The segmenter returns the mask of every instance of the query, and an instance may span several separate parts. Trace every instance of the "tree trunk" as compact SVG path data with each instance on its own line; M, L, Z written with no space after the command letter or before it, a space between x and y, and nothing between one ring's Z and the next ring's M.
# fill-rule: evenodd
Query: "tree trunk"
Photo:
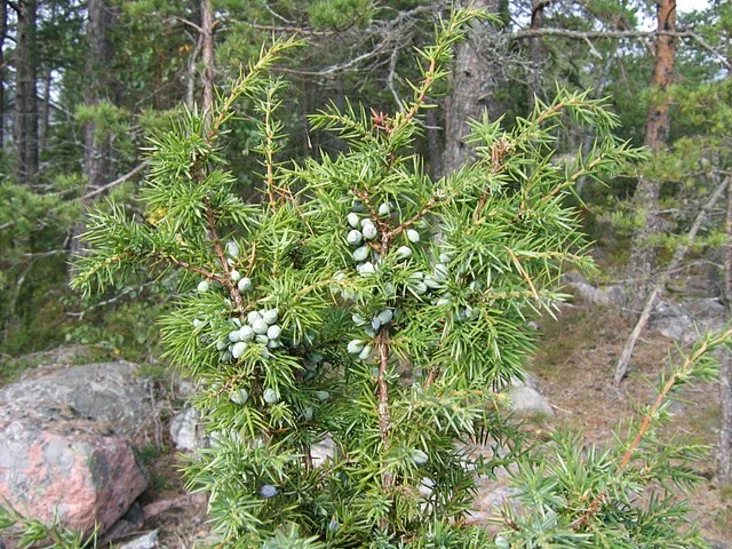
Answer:
M721 362L720 383L721 419L719 449L718 476L721 483L732 484L732 357L729 351L724 349ZM727 240L724 250L724 295L728 318L732 315L732 177L730 177L727 192L727 205L726 232Z
M85 70L88 84L85 89L84 98L85 103L90 106L96 106L106 99L109 91L107 68L110 57L110 46L108 38L108 34L111 23L111 13L107 4L107 0L88 0L88 27L87 36L89 51ZM108 137L100 134L96 122L92 120L85 125L85 157L84 162L87 179L87 191L94 190L104 183L108 175Z
M438 112L438 108L434 108L426 110L427 133L427 141L430 169L433 178L438 179L442 174L442 161L440 143L440 133Z
M18 2L17 41L15 56L16 82L15 105L15 125L17 153L17 175L20 181L32 186L35 182L35 178L38 170L38 119L36 77L37 58L36 49L36 25L37 5L36 0L23 0Z
M721 362L720 381L720 392L722 412L720 436L719 460L718 475L720 482L727 485L732 485L732 358L729 351L724 351Z
M39 155L43 153L46 147L47 142L50 114L50 88L52 84L52 69L49 68L45 76L44 81L43 100L40 119L39 140Z
M501 82L500 56L494 51L488 52L487 46L497 42L496 38L499 31L494 25L481 21L475 21L469 33L466 41L457 47L452 80L452 92L446 101L445 122L445 147L443 155L443 173L448 174L458 169L475 158L475 151L465 142L465 138L470 132L468 121L472 119L479 119L486 108L491 119L497 118L500 114L500 108L495 100L495 96ZM499 12L500 2L496 0L477 0L471 3L475 9L486 9L492 13Z
M87 85L84 91L84 101L89 106L96 106L106 99L109 89L107 70L110 54L108 34L111 23L111 12L106 0L88 0L88 23L87 32L88 54L85 70ZM84 169L86 177L85 195L104 185L108 176L109 168L108 157L110 152L109 137L101 133L93 117L84 126ZM85 227L85 221L81 220L74 224L72 231L71 253L78 254L81 250L81 236Z
M654 273L657 257L657 249L649 243L651 237L659 232L660 220L658 215L660 182L648 178L640 177L633 201L636 211L646 212L643 225L635 231L632 240L628 278L630 282L628 299L626 305L626 314L632 318L637 317L654 285ZM652 86L654 94L654 100L648 112L645 131L645 144L654 153L661 151L666 145L669 129L669 109L670 103L668 92L674 70L677 38L660 34L657 38ZM657 0L657 30L676 32L676 0Z
M213 115L214 95L214 36L213 31L214 21L211 0L202 0L200 5L203 35L203 76L202 80L203 88L203 102L202 107L206 115L206 127L210 126Z
M533 112L536 97L541 95L542 87L542 74L543 44L541 36L534 36L529 39L529 57L530 65L528 77L528 94L527 99L529 112ZM551 0L534 0L533 2L530 26L530 30L539 30L542 24L543 12L544 8L550 4Z
M193 111L195 104L195 94L197 75L196 67L201 48L202 48L203 37L199 36L188 63L186 77L186 91L185 102L186 106L189 110Z
M7 2L4 0L0 3L0 150L4 149L5 137L5 72L4 68L5 62L3 51L7 30Z

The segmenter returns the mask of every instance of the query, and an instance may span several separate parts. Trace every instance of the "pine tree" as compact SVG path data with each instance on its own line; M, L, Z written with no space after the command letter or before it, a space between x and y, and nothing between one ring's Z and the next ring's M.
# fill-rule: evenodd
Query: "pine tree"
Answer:
M213 442L186 468L190 489L209 493L212 522L225 547L487 547L606 546L621 530L628 547L664 521L669 503L655 501L649 513L631 516L625 501L634 488L657 477L631 466L649 425L641 425L640 440L623 447L632 455L613 472L608 464L615 454L581 453L576 439L560 434L542 451L524 452L522 431L506 420L501 389L522 374L536 337L526 320L552 310L564 297L557 284L565 266L591 267L577 212L566 200L577 178L615 175L639 154L611 136L616 120L599 101L561 91L549 106L538 100L532 113L508 131L486 117L471 124L477 160L441 179L432 180L412 148L431 87L448 75L445 68L465 26L477 13L462 8L437 27L434 45L418 52L423 79L413 85L414 99L393 115L354 105L334 106L311 117L313 129L336 132L348 147L339 155L322 154L299 165L277 161L284 138L277 114L285 84L268 75L268 68L297 43L277 42L215 103L213 113L192 112L150 142L150 173L143 196L147 221L131 218L115 203L92 214L86 236L92 250L80 259L74 286L86 292L116 284L144 267L156 274L179 271L181 295L177 308L161 321L167 359L197 379L203 388L197 400ZM219 137L233 124L234 103L243 96L254 106L261 142L255 153L262 157L262 203L246 204L237 195L236 180L218 154ZM516 483L533 506L524 517L506 513L506 531L495 540L481 527L464 524L479 476L520 461ZM599 136L591 151L578 154L575 164L552 164L556 136L566 123L592 125ZM704 349L690 364L674 382L711 372ZM325 458L311 454L314 442L332 439L333 453ZM469 452L471 442L492 446L492 458ZM548 471L557 475L570 463L565 483L547 478ZM668 521L664 540L675 540L676 523ZM659 457L659 462L688 457L679 451ZM591 474L592 484L582 487L584 469Z

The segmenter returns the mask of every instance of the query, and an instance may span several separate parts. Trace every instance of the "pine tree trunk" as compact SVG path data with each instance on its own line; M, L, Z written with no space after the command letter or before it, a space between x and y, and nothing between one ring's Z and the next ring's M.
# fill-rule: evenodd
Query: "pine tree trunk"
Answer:
M720 435L718 478L722 484L732 485L732 358L727 350L722 357L720 376L720 390L722 413Z
M453 172L475 158L475 151L465 142L465 138L470 132L468 121L472 119L479 119L486 108L490 118L495 120L500 114L500 108L495 100L495 96L501 82L500 57L493 52L481 55L481 51L485 52L487 43L494 41L499 31L494 25L481 21L476 21L468 34L466 41L457 47L453 70L452 91L446 102L445 121L445 148L443 154L443 168L445 175ZM475 0L471 5L477 9L486 9L492 13L498 12L500 7L498 0Z
M535 104L535 98L541 95L542 87L542 71L543 44L541 36L534 36L529 39L529 57L530 65L528 77L528 93L527 100L529 112L533 111ZM530 28L532 30L539 30L542 24L543 12L544 8L550 3L550 0L534 0L532 10Z
M0 4L0 150L4 148L5 140L5 72L4 68L5 62L3 51L3 48L7 31L7 2L4 0Z
M50 67L45 74L44 83L43 100L40 119L39 138L39 155L43 153L46 147L47 142L50 114L50 88L52 84L52 70Z
M721 363L720 382L721 420L719 450L718 475L720 482L727 484L732 484L732 357L729 351L724 350ZM732 315L732 176L727 189L727 206L726 229L727 242L724 251L724 296L728 317Z
M110 56L110 48L108 34L111 23L111 12L106 0L88 0L88 17L87 38L89 50L85 69L87 85L84 91L84 101L89 106L95 106L105 99L109 91L107 68ZM108 158L110 151L108 136L104 135L99 131L96 121L92 119L87 122L84 128L84 169L86 177L85 195L103 186L109 175L109 165ZM75 222L72 231L71 253L78 254L81 250L81 242L80 235L85 231L85 220Z
M199 37L189 59L186 76L186 90L185 103L186 107L192 111L194 109L195 101L195 95L197 75L197 61L202 47L203 37L199 35Z
M643 225L634 232L631 247L631 255L628 273L630 282L625 314L632 318L637 317L654 285L654 274L657 258L657 250L650 242L651 238L660 231L660 220L658 215L659 203L660 182L642 176L639 180L634 199L635 210L646 213ZM647 115L645 134L645 145L654 153L662 150L666 145L669 129L669 102L668 89L672 82L676 50L676 37L661 35L657 37L652 88L655 97ZM676 0L657 0L657 31L676 31Z
M427 132L427 141L431 175L436 179L440 177L443 173L442 166L442 156L440 144L440 133L438 111L437 107L426 111Z
M206 113L206 120L207 126L210 126L213 114L214 94L214 39L213 28L214 24L213 11L211 0L202 0L200 5L203 35L203 76L202 80L203 88L203 102L202 107Z
M36 0L23 0L18 2L17 41L15 56L16 82L15 107L15 135L17 150L17 176L20 181L32 186L35 182L35 178L38 170L38 119L36 77L37 56L36 51L36 25L37 5Z

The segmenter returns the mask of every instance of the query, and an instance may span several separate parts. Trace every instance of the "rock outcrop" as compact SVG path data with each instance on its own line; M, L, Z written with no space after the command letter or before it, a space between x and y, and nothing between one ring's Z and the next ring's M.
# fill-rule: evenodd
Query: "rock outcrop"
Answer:
M123 361L72 366L42 366L32 370L20 380L0 390L0 405L10 405L19 410L42 408L48 410L63 409L76 417L85 418L107 426L114 434L131 435L144 430L151 420L150 389L149 382L138 375L138 365Z
M177 450L185 452L191 452L208 445L208 439L203 432L201 420L200 412L191 406L186 406L183 410L174 416L170 424L170 434L174 445Z
M532 416L536 415L550 417L554 416L554 412L547 398L540 393L535 379L531 376L527 374L524 381L513 380L510 387L505 391L509 399L509 408L518 415Z
M706 331L719 331L723 329L726 321L726 308L717 298L702 298L679 303L661 300L657 304L651 316L649 324L650 328L669 338L680 342L685 345L692 343L698 338L699 333Z
M50 523L56 516L66 527L87 532L98 526L103 532L122 516L147 486L147 476L138 461L127 437L140 430L151 417L147 383L137 376L137 366L126 361L82 366L44 367L38 368L22 379L0 391L0 498L6 498L19 512Z
M617 305L622 303L624 295L624 288L620 285L613 285L605 287L596 287L590 284L581 274L574 272L570 272L563 275L562 279L565 289L574 294L576 301L582 302L591 305L607 306L612 304Z

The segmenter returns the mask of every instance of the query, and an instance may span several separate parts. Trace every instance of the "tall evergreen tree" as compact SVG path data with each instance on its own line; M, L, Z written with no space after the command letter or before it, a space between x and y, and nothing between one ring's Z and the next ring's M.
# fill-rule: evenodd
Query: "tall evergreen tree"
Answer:
M5 85L5 59L4 50L7 31L7 2L3 2L0 6L0 150L4 150L5 144L5 114L6 110Z
M626 311L631 317L637 317L643 309L654 285L654 272L656 265L657 249L652 240L660 231L659 202L661 182L648 177L641 177L637 186L634 201L635 207L645 215L643 221L633 236L628 276L631 281ZM677 37L659 33L656 40L655 57L652 84L652 103L648 112L645 131L645 145L654 153L660 152L667 145L670 121L670 109L669 88L673 82ZM676 32L676 0L659 0L657 4L656 20L658 33Z
M38 119L37 96L37 47L36 40L37 0L21 0L15 4L17 17L17 25L15 59L15 112L14 121L17 156L17 176L24 183L33 186L38 169Z
M501 106L496 95L503 80L503 66L504 60L499 53L502 41L499 29L498 15L500 4L499 0L480 0L471 4L494 15L495 19L475 21L468 35L467 41L457 47L452 75L451 90L445 106L445 141L442 165L446 174L452 173L473 160L477 154L466 140L470 130L470 120L482 118L484 110L493 121L501 115Z
M112 104L110 64L111 64L111 51L110 37L112 18L111 6L107 0L89 0L87 7L87 56L85 70L85 77L88 83L84 90L83 96L85 105L92 113L84 125L84 157L83 166L86 183L83 189L84 195L96 191L108 180L111 149L109 145L110 134L103 126L104 110ZM72 240L71 251L75 254L81 250L80 236L85 226L84 220L78 220L72 229Z

